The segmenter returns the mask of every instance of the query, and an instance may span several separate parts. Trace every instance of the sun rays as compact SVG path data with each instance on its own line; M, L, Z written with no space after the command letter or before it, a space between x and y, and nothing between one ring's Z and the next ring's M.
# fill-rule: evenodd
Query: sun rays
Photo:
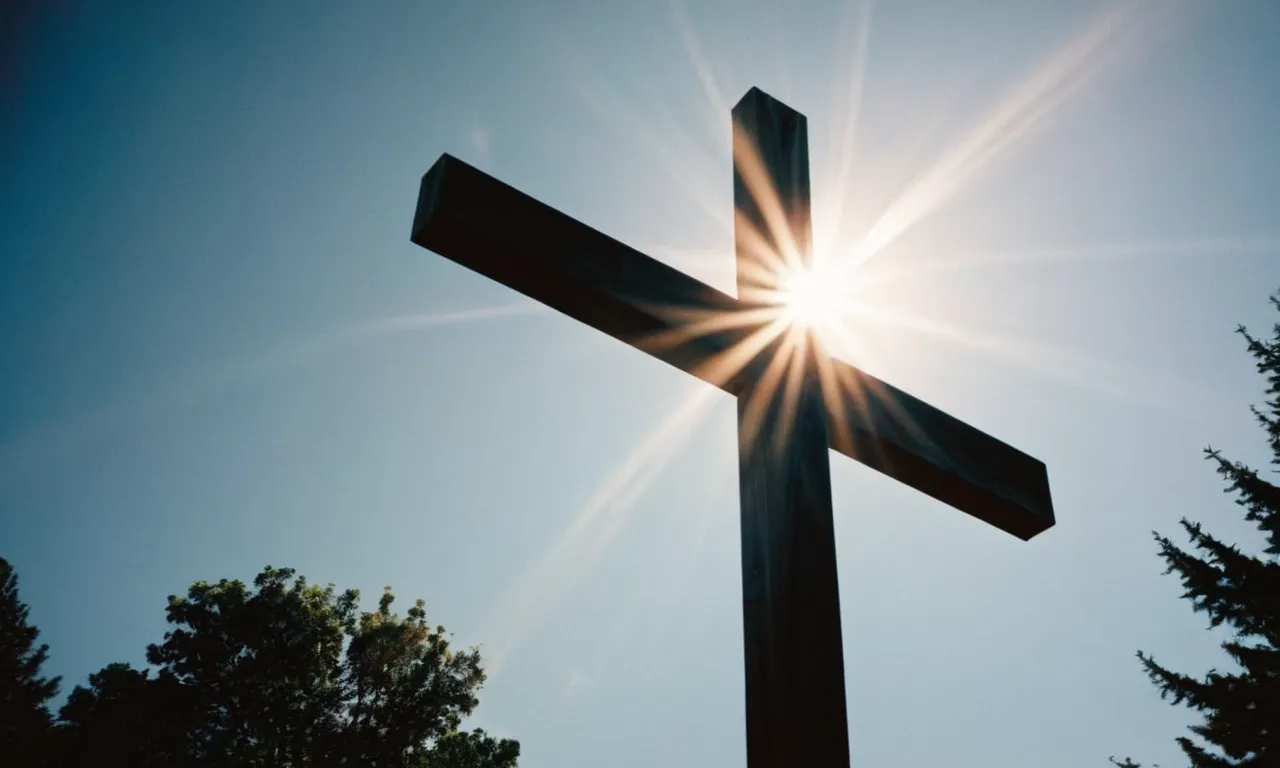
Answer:
M1028 138L1067 101L1106 74L1149 33L1158 14L1143 14L1128 4L1104 8L1031 69L981 119L887 205L860 237L838 241L845 195L855 175L855 150L871 37L872 3L856 2L847 7L841 63L832 130L834 168L815 168L813 222L798 228L784 206L755 147L737 130L733 131L734 166L760 212L754 223L737 211L732 226L739 254L737 294L747 307L731 314L669 309L683 322L649 340L653 347L681 344L700 337L739 332L733 344L706 364L701 372L716 382L729 381L766 354L760 370L768 396L788 397L786 383L798 377L789 373L810 347L865 359L868 351L858 338L857 325L868 314L858 306L862 292L873 286L859 267L961 193L974 177ZM655 148L661 169L718 223L726 206L722 196L707 188L708 181L690 169L715 164L671 149L696 145L688 133L654 131L651 124L635 138L645 147ZM714 54L699 38L680 0L671 0L672 23L706 107L721 122L727 105L712 65ZM848 383L826 379L821 384L832 408L857 400L842 390ZM672 253L677 264L696 258L696 267L707 270L708 248L700 252ZM616 108L596 110L630 137L633 131Z
M51 425L0 444L0 490L51 465L70 452L99 443L109 443L122 434L137 431L140 424L194 408L234 390L252 387L301 367L334 358L393 335L495 319L551 313L548 307L530 302L440 312L394 315L356 322L331 331L292 341L263 352L187 370L135 398L108 404L67 423Z
M1004 358L1030 370L1079 384L1082 379L1116 397L1132 394L1106 382L1114 371L1083 356L1030 348L1024 343L885 309L868 297L924 266L872 277L863 266L966 192L977 177L1030 140L1065 104L1113 72L1169 14L1128 5L1107 7L1030 68L968 130L959 130L950 146L895 194L857 237L844 236L847 194L854 184L878 184L855 167L872 35L872 5L868 0L848 4L832 99L829 156L835 162L813 168L812 220L797 228L756 149L736 130L732 131L733 164L760 212L753 222L727 202L720 153L725 143L728 87L716 77L716 51L700 39L681 0L671 0L672 32L686 54L690 86L704 100L695 125L713 127L716 150L708 151L690 123L670 120L664 102L641 103L579 70L572 76L590 110L673 185L672 192L693 204L715 246L641 248L694 275L713 273L727 283L738 252L736 291L740 305L733 312L667 306L668 327L636 345L650 350L681 346L704 338L726 341L694 374L722 386L749 371L753 382L740 426L744 440L786 440L789 413L795 413L807 372L815 378L837 443L852 445L852 423L866 417L877 394L859 373L834 358L876 364L864 329L891 327ZM496 619L494 666L502 666L545 616L554 600L579 581L616 537L628 514L668 459L698 423L711 388L702 387L630 453L578 511L569 526L511 590ZM980 257L937 262L939 271L1004 263ZM756 434L774 406L784 413L773 435ZM734 247L718 245L731 236Z
M1147 27L1139 23L1143 19L1132 5L1115 5L1096 15L1078 32L1020 81L982 120L888 206L855 246L846 267L850 269L881 252L912 227L957 194L968 180L981 171L996 157L1024 139L1070 97L1104 72L1126 51L1131 50Z
M565 530L515 582L493 611L488 636L496 639L487 654L487 671L492 676L498 674L513 651L520 646L566 592L577 584L594 566L625 525L633 508L664 467L674 458L707 413L716 391L700 385L692 394L642 439L628 456L600 482L587 500L577 509Z

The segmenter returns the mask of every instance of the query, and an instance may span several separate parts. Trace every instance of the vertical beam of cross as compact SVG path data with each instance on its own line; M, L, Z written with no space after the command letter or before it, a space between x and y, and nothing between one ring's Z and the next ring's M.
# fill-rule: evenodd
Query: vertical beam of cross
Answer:
M790 344L780 339L752 364L762 369L786 360L787 370L761 371L738 397L738 416L747 748L748 768L841 767L849 765L849 753L826 413L818 375L817 340L811 331L796 328ZM786 269L809 265L812 258L806 118L753 87L733 109L735 230L739 300L750 305L778 287L777 280ZM788 345L795 360L778 355Z

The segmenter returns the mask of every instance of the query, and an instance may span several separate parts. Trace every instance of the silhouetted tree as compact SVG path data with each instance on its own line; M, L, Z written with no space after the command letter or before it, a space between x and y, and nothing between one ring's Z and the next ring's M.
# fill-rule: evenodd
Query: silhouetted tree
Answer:
M1233 637L1222 645L1237 669L1230 672L1210 671L1200 678L1171 671L1140 650L1137 657L1163 697L1203 713L1203 723L1189 728L1198 738L1181 737L1177 740L1195 768L1226 768L1234 766L1280 767L1280 487L1263 478L1258 471L1208 448L1205 454L1228 483L1227 490L1245 510L1244 517L1262 532L1265 544L1259 554L1250 554L1211 535L1198 523L1184 519L1180 522L1195 552L1182 549L1164 536L1154 534L1168 573L1177 573L1195 611L1207 614L1210 625L1230 627ZM1241 326L1238 330L1267 384L1265 404L1252 410L1265 433L1272 453L1271 464L1280 466L1280 324L1275 324L1271 340L1258 339ZM1271 303L1280 311L1279 295Z
M359 592L312 585L289 569L267 568L249 585L233 580L194 583L184 597L170 596L166 615L172 627L161 643L148 646L147 657L156 674L116 663L91 676L88 687L76 687L60 712L60 753L66 765L209 766L352 766L428 768L515 768L519 743L458 730L463 718L473 712L484 676L476 649L451 650L444 628L428 626L422 600L401 616L391 611L394 596L387 587L374 612L358 611Z
M42 751L53 721L46 704L57 692L59 679L40 677L41 667L47 658L48 645L36 645L39 630L28 623L28 606L19 600L17 575L8 561L0 557L0 756L12 755L16 764L32 763Z
M191 764L191 736L198 731L198 710L190 699L190 690L180 685L172 675L163 673L153 678L149 672L132 669L128 664L114 663L91 675L88 688L77 685L60 711L59 737L51 748L58 764L67 766L111 764L153 768Z

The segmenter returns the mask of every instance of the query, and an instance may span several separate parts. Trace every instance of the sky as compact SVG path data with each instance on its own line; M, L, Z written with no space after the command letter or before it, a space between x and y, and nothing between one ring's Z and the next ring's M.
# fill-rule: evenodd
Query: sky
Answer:
M199 579L250 578L268 563L375 597L387 583L465 645L479 643L490 674L471 724L522 741L522 766L733 766L745 763L734 401L727 394L408 242L420 176L446 151L598 229L729 293L734 291L730 106L755 85L808 116L818 255L861 261L847 294L841 357L1046 462L1058 525L1025 543L837 454L831 454L852 761L857 766L1089 767L1118 754L1171 766L1190 714L1162 703L1133 658L1139 648L1188 673L1224 664L1219 635L1189 610L1150 537L1190 515L1231 541L1255 542L1201 451L1208 444L1255 465L1269 458L1248 409L1263 393L1235 325L1266 333L1275 316L1266 299L1280 286L1280 159L1279 8L1275 3L907 2L434 1L377 3L62 4L12 22L0 68L0 555L12 561L65 691L110 661L142 663L145 645L162 637L164 600Z

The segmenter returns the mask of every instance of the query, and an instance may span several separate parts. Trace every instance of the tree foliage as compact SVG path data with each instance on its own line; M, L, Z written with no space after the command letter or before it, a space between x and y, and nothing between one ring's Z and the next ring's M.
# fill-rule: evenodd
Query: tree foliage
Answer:
M1256 555L1212 536L1198 523L1183 519L1180 523L1192 547L1185 550L1163 535L1154 534L1168 573L1176 573L1195 612L1205 613L1211 626L1230 628L1232 637L1222 645L1236 669L1229 671L1212 670L1199 677L1171 671L1140 650L1140 663L1162 697L1202 712L1203 722L1190 728L1196 738L1182 737L1177 740L1195 768L1268 767L1280 765L1280 488L1256 470L1209 447L1205 454L1228 484L1226 490L1245 511L1244 518L1259 528L1265 543ZM1243 327L1237 329L1267 384L1265 404L1252 410L1267 437L1273 468L1280 465L1280 324L1275 324L1270 341L1256 337ZM1271 301L1280 310L1279 295Z
M55 738L48 743L47 760L63 765L200 766L360 766L410 768L515 768L519 744L458 728L478 704L477 693L485 678L477 649L454 650L443 627L429 625L421 599L402 616L392 611L394 597L387 587L373 612L359 611L359 592L312 585L289 569L265 568L249 586L238 580L194 583L184 596L170 596L166 612L170 628L160 643L148 646L146 671L115 663L90 676L87 686L77 686L61 709Z
M40 677L41 668L48 656L48 645L36 645L39 630L28 623L29 607L18 598L18 578L9 562L0 557L0 755L16 755L29 761L53 723L46 703L57 693L59 679Z

